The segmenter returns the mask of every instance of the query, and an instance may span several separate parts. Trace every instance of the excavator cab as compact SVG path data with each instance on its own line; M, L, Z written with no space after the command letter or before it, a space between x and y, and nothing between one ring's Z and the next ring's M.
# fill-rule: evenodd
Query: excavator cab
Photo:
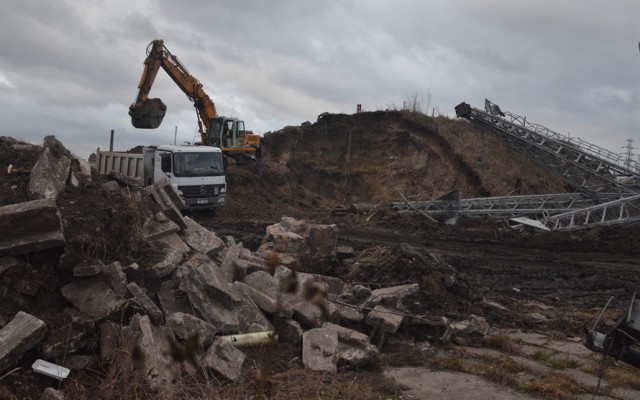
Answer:
M166 105L159 98L147 99L144 100L131 105L129 112L133 127L140 129L155 129L159 127L166 113Z

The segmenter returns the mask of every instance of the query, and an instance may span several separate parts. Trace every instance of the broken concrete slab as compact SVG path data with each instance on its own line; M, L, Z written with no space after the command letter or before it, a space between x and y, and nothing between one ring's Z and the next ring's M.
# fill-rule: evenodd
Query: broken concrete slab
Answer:
M261 310L255 303L248 294L244 292L236 281L233 285L234 292L238 295L241 301L239 305L235 309L238 314L239 326L240 332L245 333L272 331L273 327L272 325Z
M147 268L148 273L153 277L158 278L163 278L172 273L183 260L185 254L179 250L171 248L166 248L162 250L163 259L157 263Z
M156 293L166 320L171 314L178 312L190 314L194 314L195 310L189 301L188 295L179 288L180 283L179 279L173 279L162 282L157 293Z
M306 368L316 371L324 371L337 372L338 357L337 354L339 345L337 332L335 330L323 328L315 328L308 331L303 334L302 361Z
M295 266L295 270L302 272L316 273L323 276L336 259L338 229L336 225L311 224L305 221L301 221L288 217L282 217L281 222L267 227L266 234L257 253L265 256L271 252L278 253L282 265L289 267Z
M73 267L73 271L72 273L74 277L89 277L98 275L103 272L104 264L99 260L93 260L89 261L85 261Z
M143 224L142 230L143 238L149 241L154 241L172 233L178 232L180 230L179 226L172 221L167 218L162 212L157 212L154 216L147 219Z
M304 332L299 323L294 320L290 319L280 318L274 318L274 328L278 335L280 341L290 343L294 345L298 345L302 340L302 336Z
M342 326L352 329L357 330L361 330L365 317L361 310L353 307L345 306L338 306L336 314L336 322Z
M127 294L127 277L122 268L120 262L116 261L106 266L103 269L103 276L108 285L109 285L116 295L125 297Z
M186 204L183 198L179 194L176 188L171 183L168 179L163 179L156 183L159 187L163 189L173 204L180 210L186 208Z
M155 202L159 205L164 214L174 222L181 229L186 229L187 225L184 220L180 209L185 207L184 201L180 197L174 190L169 181L164 178L162 181L146 187L142 191L151 196ZM173 200L168 193L170 191L175 194L174 198L180 203L175 204Z
M153 243L162 248L168 248L173 249L183 254L189 252L190 250L189 246L181 239L177 233L173 232L163 236L155 240Z
M184 217L184 220L187 226L180 234L181 238L193 249L204 254L214 251L218 251L224 248L224 241L213 232L208 230L192 219L188 217Z
M39 344L43 339L47 330L45 323L39 319L20 310L9 323L0 330L0 374L21 359L24 354Z
M238 288L251 298L258 307L265 312L273 316L288 318L291 318L293 314L293 308L289 303L280 296L276 298L269 296L242 282L235 282Z
M132 282L127 285L127 291L146 313L149 317L151 321L154 325L159 325L164 324L164 320L162 312L149 296L144 289L140 288L137 284Z
M129 327L130 330L139 334L140 339L137 343L142 355L140 362L144 377L152 390L157 391L161 398L175 398L174 387L172 384L180 374L181 369L179 363L171 357L171 341L175 340L173 333L169 328L163 326L157 327L152 326L150 319L146 316L141 316L137 314L132 317Z
M184 265L190 268L189 272L194 280L199 280L208 296L217 301L229 309L233 309L240 304L241 299L223 273L206 254L196 254L187 261Z
M66 245L65 241L61 216L54 199L40 199L31 201L0 207L0 226L4 227L0 231L0 255L20 255Z
M27 188L30 198L39 198L56 199L59 194L65 187L69 176L71 163L71 158L64 154L60 154L50 147L45 147L41 156L31 170L29 183Z
M193 337L195 335L197 335L200 345L205 349L209 347L214 341L217 331L213 325L201 319L189 314L179 312L175 312L167 317L165 326L169 327L177 338L186 341Z
M205 356L204 362L205 366L220 376L231 381L237 381L241 376L242 368L246 355L230 343L218 338L214 342L209 348Z
M454 343L459 345L479 347L482 343L484 337L489 331L490 327L485 318L483 317L471 314L468 319L463 321L453 323L449 326Z
M214 325L218 331L225 334L238 332L239 326L238 316L236 312L226 307L216 299L209 296L202 281L202 274L192 270L180 276L180 282L179 289L186 293L192 306L200 313L204 320Z
M395 334L401 325L404 319L404 316L400 314L398 310L392 309L378 304L372 311L370 311L365 320L367 324L373 327L370 336L370 341L379 347L383 346L386 340L391 334Z
M274 299L281 295L280 281L277 277L273 276L266 272L260 271L248 275L241 281L250 286L260 292Z
M379 359L380 354L377 348L370 343L367 335L354 330L330 323L326 323L321 327L335 331L338 337L338 342L337 357L339 366L346 365L353 367L360 367L372 365Z
M317 328L321 327L323 323L327 321L328 317L324 309L317 305L313 304L294 295L290 295L285 297L294 310L293 318L305 327L313 328Z
M240 269L237 267L239 258L239 254L243 246L234 242L232 242L226 251L223 259L221 263L220 268L222 272L225 277L229 282L233 282L237 280L242 280L246 274L246 269Z
M407 285L402 285L372 290L370 298L366 302L365 307L370 308L374 308L377 304L382 304L388 307L400 310L404 309L402 303L402 299L407 296L420 290L420 286L417 284L405 284Z
M84 313L94 318L99 319L104 318L118 310L124 305L126 301L124 297L116 295L113 291L104 281L101 277L93 277L75 281L64 286L61 290L62 295L77 308Z

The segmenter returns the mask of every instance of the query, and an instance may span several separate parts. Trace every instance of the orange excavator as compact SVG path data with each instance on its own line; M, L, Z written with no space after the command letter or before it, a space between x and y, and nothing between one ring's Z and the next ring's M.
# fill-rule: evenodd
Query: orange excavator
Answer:
M225 155L235 158L246 156L252 157L255 151L255 147L260 145L260 137L245 130L244 121L229 117L219 116L214 103L203 89L203 85L192 75L177 57L170 53L164 44L163 40L154 40L147 46L147 57L144 62L144 69L138 87L138 94L134 103L130 107L129 112L133 127L141 129L155 129L159 127L166 113L167 106L158 98L149 98L149 93L158 72L161 67L186 95L195 107L202 144L212 146L219 147Z

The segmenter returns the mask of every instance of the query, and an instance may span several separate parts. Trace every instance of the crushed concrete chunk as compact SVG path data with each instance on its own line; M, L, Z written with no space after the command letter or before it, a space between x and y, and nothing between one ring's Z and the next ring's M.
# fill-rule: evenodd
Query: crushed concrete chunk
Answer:
M336 225L311 224L304 221L299 221L289 217L282 217L281 222L267 227L266 234L257 253L265 257L271 252L278 254L282 265L289 267L295 266L297 271L321 274L325 274L336 259L338 230Z
M94 277L85 279L78 280L64 286L61 290L63 296L77 308L86 314L94 318L103 318L118 310L125 304L126 300L121 296L116 295L110 287L99 277Z
M164 258L159 262L148 268L149 274L154 277L159 278L163 278L168 275L172 273L177 267L179 263L183 261L183 253L178 250L171 248L166 248L161 251L164 255Z
M20 255L52 248L64 246L65 242L61 217L54 199L39 199L0 207L0 245L0 255Z
M338 360L337 354L338 350L338 336L335 330L323 328L315 328L303 333L302 361L306 368L316 371L327 371L336 372Z
M274 298L265 294L242 282L236 282L237 287L252 299L259 308L270 315L287 318L291 318L293 314L293 308L287 301L281 298Z
M28 186L28 191L30 198L39 198L56 199L59 193L64 190L69 176L71 162L71 158L64 154L59 154L50 147L45 147L44 151L32 169Z
M217 331L213 325L194 316L186 313L176 312L169 316L166 321L166 326L170 328L176 337L182 340L188 340L196 334L199 339L199 344L206 349L212 344L215 338Z
M180 234L181 238L193 249L204 254L214 251L220 251L224 246L223 240L214 233L208 230L189 217L184 217L184 220L187 226Z
M322 327L326 329L334 330L337 334L339 343L337 351L338 365L346 365L354 367L361 367L374 364L378 359L380 354L377 348L370 343L367 335L332 323L325 323Z
M177 232L181 228L172 221L166 218L163 213L159 212L154 215L154 216L147 219L143 224L142 231L143 229L143 236L145 240L152 241L158 240L164 236Z
M238 316L235 310L232 310L224 306L218 299L212 298L207 294L207 290L202 281L202 275L196 271L192 270L180 276L180 290L186 293L192 306L200 313L204 320L214 325L219 332L224 333L237 333L239 326Z
M127 289L129 294L133 297L135 301L139 304L149 317L152 323L156 325L160 325L164 323L163 315L161 311L158 307L148 295L144 289L140 288L137 284L132 282L127 285Z
M116 261L108 265L103 268L103 275L105 280L117 296L126 296L127 292L127 277L122 268L120 262Z
M144 377L151 388L160 394L160 398L175 398L174 387L172 384L179 375L181 370L179 362L171 358L171 341L175 340L172 331L168 328L163 326L157 327L153 327L148 317L137 314L132 317L129 329L139 334L139 340L137 344L143 356L141 359L141 367L144 373Z
M33 316L24 312L20 311L15 316L9 323L0 330L0 374L21 359L24 354L40 343L46 334L47 328L44 322Z
M210 369L221 376L231 381L237 381L241 376L242 368L246 355L230 343L218 338L209 348L205 356L205 365Z
M274 321L274 326L277 333L280 341L290 343L296 345L300 344L304 332L299 323L292 319L276 318Z
M272 331L273 327L272 325L261 310L255 303L248 294L241 289L238 281L233 284L234 290L242 301L235 309L238 314L240 332L245 333Z

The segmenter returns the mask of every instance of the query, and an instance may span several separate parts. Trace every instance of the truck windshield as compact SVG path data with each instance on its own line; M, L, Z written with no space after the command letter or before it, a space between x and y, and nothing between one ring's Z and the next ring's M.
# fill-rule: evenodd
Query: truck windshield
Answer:
M178 177L216 176L223 175L224 171L223 161L221 153L205 152L195 153L174 153L174 175Z

